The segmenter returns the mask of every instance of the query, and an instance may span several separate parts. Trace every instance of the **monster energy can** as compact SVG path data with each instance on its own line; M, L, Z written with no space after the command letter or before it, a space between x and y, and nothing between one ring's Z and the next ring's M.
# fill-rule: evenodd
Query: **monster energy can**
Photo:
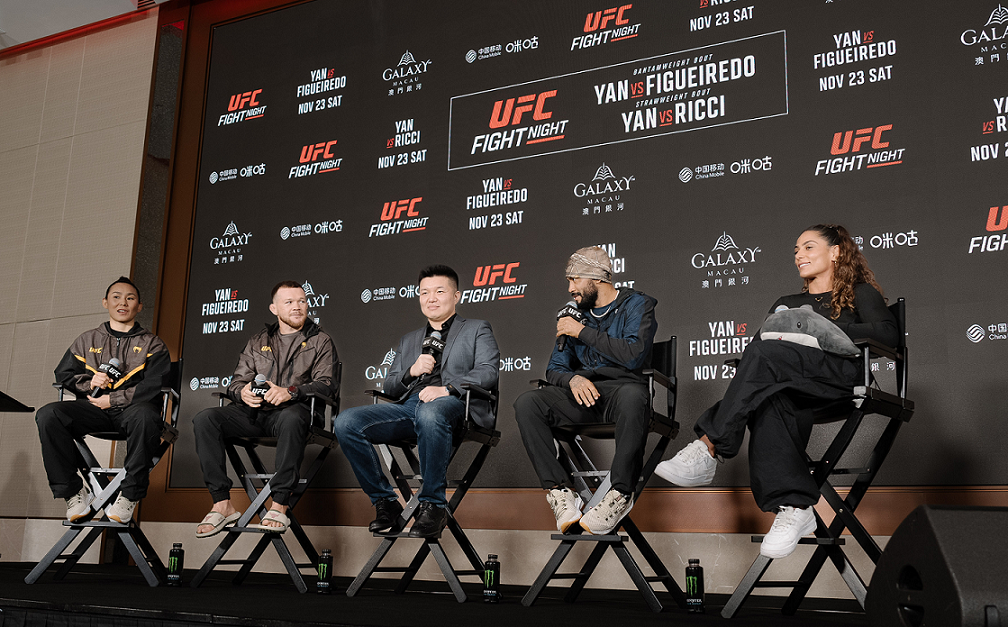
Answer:
M173 543L173 547L169 553L167 576L167 586L180 586L182 581L182 577L184 557L184 551L181 543Z
M323 549L322 554L318 560L317 569L316 593L320 594L329 594L331 581L333 560L330 549Z
M483 594L484 602L496 603L500 601L501 596L499 588L500 580L500 563L496 554L489 554L484 566L483 579L484 577L484 590Z
M703 569L700 565L700 559L690 558L686 570L686 599L688 611L694 613L704 613L704 590Z

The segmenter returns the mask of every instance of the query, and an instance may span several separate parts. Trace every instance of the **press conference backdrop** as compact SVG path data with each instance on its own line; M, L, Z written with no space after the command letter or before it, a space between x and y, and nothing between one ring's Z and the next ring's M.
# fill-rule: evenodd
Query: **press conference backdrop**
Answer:
M245 341L269 320L269 288L283 278L304 283L311 316L335 338L343 368L343 407L368 403L364 390L380 387L400 336L424 323L415 293L419 267L447 263L460 273L460 316L490 320L501 350L499 427L504 436L481 476L481 486L538 486L522 446L510 403L543 373L554 341L554 312L568 300L563 268L570 252L584 245L601 244L612 257L616 283L657 297L658 340L678 335L680 447L690 439L696 416L722 396L732 372L723 362L744 349L777 296L801 291L792 251L803 226L839 221L855 236L889 298L907 297L913 397L919 408L880 475L883 484L1008 484L1005 360L1008 344L1005 269L1008 218L1006 100L1008 93L1008 9L996 1L881 3L868 0L555 2L325 2L318 0L220 25L213 30L184 341L183 432L172 469L172 486L202 486L191 433L191 417L226 386ZM747 465L741 461L719 470L718 485L747 485ZM326 471L328 486L357 485L339 455Z

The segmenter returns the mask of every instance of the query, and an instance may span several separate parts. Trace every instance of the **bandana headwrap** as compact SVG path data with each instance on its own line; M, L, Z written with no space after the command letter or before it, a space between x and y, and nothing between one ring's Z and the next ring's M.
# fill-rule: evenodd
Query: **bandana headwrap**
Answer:
M612 283L612 268L608 254L600 247L586 247L580 249L571 255L566 267L566 277L577 277L595 279L608 283Z

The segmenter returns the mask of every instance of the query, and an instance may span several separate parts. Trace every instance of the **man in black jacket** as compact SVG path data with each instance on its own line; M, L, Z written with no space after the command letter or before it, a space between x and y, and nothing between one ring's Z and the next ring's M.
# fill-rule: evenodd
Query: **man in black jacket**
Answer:
M556 337L564 337L564 346L554 348L546 373L550 386L524 393L514 402L515 416L527 451L556 517L558 529L564 533L577 522L588 533L598 535L609 534L633 508L633 493L642 469L651 400L642 370L650 365L653 343L657 326L654 311L657 300L641 292L613 286L611 263L607 253L597 246L577 250L570 258L566 270L569 292L580 311L558 317ZM611 468L612 488L596 506L582 515L582 505L567 471L559 462L551 427L586 422L615 422L615 451Z
M79 454L73 441L75 437L96 432L118 432L126 437L125 475L118 498L106 513L110 519L123 523L130 522L137 502L146 495L153 458L160 441L163 425L159 407L153 402L163 388L170 365L168 349L157 336L141 327L135 320L142 308L139 291L129 278L121 277L108 287L102 305L109 313L109 321L80 335L67 351L55 371L56 381L76 395L76 400L55 402L42 407L36 414L44 464L53 496L67 500L67 520L75 522L91 516L92 496L77 470L76 460ZM110 377L106 369L112 358L119 359L118 378Z
M273 288L270 310L277 318L277 323L269 325L249 340L241 354L226 395L235 403L227 406L204 409L194 417L193 424L197 450L206 483L214 502L213 508L197 527L197 537L211 537L241 517L230 501L231 481L226 472L224 438L236 436L276 437L275 475L271 481L272 504L260 527L279 532L285 531L290 523L286 513L291 492L297 484L307 436L312 417L305 396L311 392L335 398L339 383L332 378L333 366L339 359L332 340L307 314L307 301L304 289L295 281L283 281ZM264 375L268 389L258 394L252 385L257 375Z

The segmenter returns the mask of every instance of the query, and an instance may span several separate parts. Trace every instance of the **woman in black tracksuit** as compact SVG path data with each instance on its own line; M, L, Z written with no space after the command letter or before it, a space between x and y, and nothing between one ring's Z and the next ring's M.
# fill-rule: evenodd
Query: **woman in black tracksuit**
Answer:
M815 530L813 507L820 495L807 467L805 453L816 410L850 398L854 386L862 384L862 368L857 360L827 353L819 349L785 341L754 341L748 345L723 399L701 415L694 427L699 439L684 448L674 458L661 463L655 473L676 485L685 486L707 485L713 479L717 455L727 459L736 456L749 426L750 485L756 502L763 511L777 511L777 517L760 550L767 557L784 557L793 551L799 537ZM795 244L795 263L805 286L801 293L779 298L769 312L808 305L838 326L851 339L870 338L888 346L897 345L898 327L862 254L845 228L837 225L817 225L805 230Z

